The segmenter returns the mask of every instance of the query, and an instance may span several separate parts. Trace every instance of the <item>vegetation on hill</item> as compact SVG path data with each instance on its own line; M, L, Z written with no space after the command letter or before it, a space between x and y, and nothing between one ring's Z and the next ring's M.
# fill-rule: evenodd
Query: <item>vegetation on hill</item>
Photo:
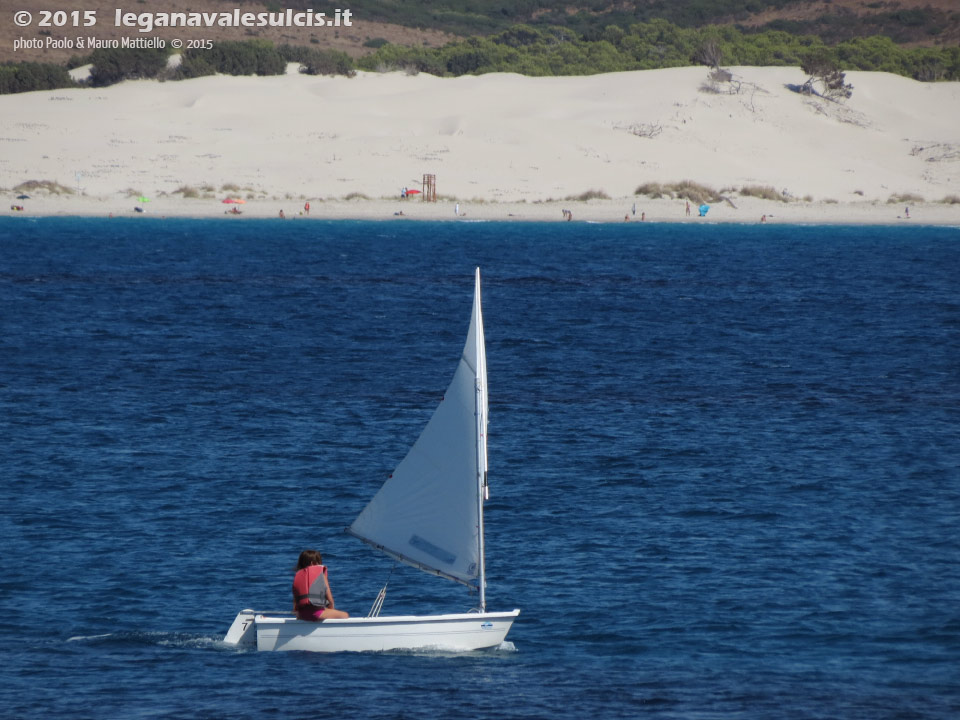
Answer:
M718 65L799 66L813 50L834 56L839 66L847 70L885 71L922 80L960 79L960 48L905 48L884 37L858 38L828 47L817 37L792 35L781 31L748 34L731 27L683 28L665 21L633 24L626 30L613 26L606 28L599 39L587 39L561 27L540 28L520 25L490 37L475 37L453 42L439 48L409 47L388 44L356 62L359 68L367 70L405 69L440 75L479 74L489 72L515 72L527 75L580 75L619 71L685 66L693 64Z
M352 58L344 52L327 49L320 49L303 46L283 45L278 49L286 62L298 62L302 73L312 75L342 75L351 77L357 73Z
M435 48L380 44L372 53L356 61L339 51L287 45L275 46L268 41L218 42L210 49L184 51L179 67L172 71L167 65L168 51L147 49L106 49L69 61L72 67L89 63L93 66L88 84L99 87L134 78L185 79L218 73L237 75L271 75L285 73L287 62L299 62L303 73L353 75L355 70L424 72L444 77L505 71L532 76L583 75L609 72L686 66L690 65L803 66L813 58L830 65L838 73L848 70L884 71L925 81L960 80L960 46L907 48L883 36L851 39L831 46L818 37L771 30L752 34L730 26L687 28L662 20L629 25L626 29L612 25L591 36L580 35L567 27L517 25L491 36L466 38ZM14 65L0 65L0 94L70 86L74 85L65 69L54 65L22 63Z
M302 46L284 45L277 47L267 41L248 41L244 42L217 42L212 49L189 50L184 53L181 64L173 75L173 79L184 79L220 73L234 75L277 75L286 73L287 62L299 62L301 72L314 75L354 75L356 71L350 57L343 52Z
M45 63L23 62L23 63L0 65L0 94L8 94L40 90L48 90L76 86L65 67L57 65Z
M182 61L174 76L177 80L217 74L242 75L277 75L285 73L286 61L276 47L271 43L264 41L228 42L216 42L211 49L194 49L185 51L182 55Z
M900 43L927 43L960 30L960 9L949 11L940 10L924 2L897 0L879 0L859 5L855 10L846 3L826 1L819 10L810 10L810 0L637 0L627 3L610 0L588 0L581 2L566 0L432 0L428 3L413 3L400 0L354 0L350 5L355 17L407 26L441 30L464 36L494 34L517 24L564 27L588 39L597 39L610 24L625 28L634 24L663 20L684 28L696 28L711 25L728 25L757 31L780 30L799 35L816 35L830 44L858 37L885 35ZM286 6L307 9L315 5L309 0L287 0Z
M89 84L95 87L109 86L127 79L144 79L155 78L166 68L168 52L157 49L116 49L96 49L88 58L86 62L92 65Z

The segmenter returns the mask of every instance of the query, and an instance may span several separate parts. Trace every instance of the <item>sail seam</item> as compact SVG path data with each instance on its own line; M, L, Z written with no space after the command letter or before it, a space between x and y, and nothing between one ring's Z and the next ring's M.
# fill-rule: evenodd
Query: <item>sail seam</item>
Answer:
M422 571L431 573L457 582L474 589L478 587L477 584L445 572L434 567L412 559L402 554L389 549L381 544L371 540L357 533L350 528L346 528L345 532L378 550L406 564Z

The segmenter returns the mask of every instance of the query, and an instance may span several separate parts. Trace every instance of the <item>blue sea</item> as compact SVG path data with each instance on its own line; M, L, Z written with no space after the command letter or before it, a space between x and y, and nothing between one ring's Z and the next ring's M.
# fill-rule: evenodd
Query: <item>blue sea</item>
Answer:
M648 718L879 719L960 717L960 228L663 224L257 221L0 217L0 716L12 718ZM462 612L477 602L462 586L400 566L343 533L416 438L447 387L467 334L475 265L482 271L490 394L490 499L486 510L489 609L523 611L504 645L486 652L355 654L261 653L226 646L220 641L239 609L287 610L296 555L306 547L323 551L338 607L363 616L390 575L385 613Z

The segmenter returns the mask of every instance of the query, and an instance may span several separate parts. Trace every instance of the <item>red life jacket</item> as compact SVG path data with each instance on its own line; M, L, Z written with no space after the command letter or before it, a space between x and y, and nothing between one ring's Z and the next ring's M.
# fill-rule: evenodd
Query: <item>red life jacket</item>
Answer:
M293 592L295 604L298 608L312 606L319 608L324 608L328 605L326 597L327 587L327 567L320 565L312 565L297 571L293 583Z

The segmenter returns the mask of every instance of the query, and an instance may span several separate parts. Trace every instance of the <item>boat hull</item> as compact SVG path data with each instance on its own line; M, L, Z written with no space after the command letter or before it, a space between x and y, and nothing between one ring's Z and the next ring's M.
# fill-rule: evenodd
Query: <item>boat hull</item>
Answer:
M377 652L399 650L435 650L460 652L494 648L502 643L520 611L422 616L388 616L372 618L331 619L321 622L308 622L293 618L269 616L246 610L240 613L225 638L226 643L251 646L255 644L259 651L294 650L316 652Z

